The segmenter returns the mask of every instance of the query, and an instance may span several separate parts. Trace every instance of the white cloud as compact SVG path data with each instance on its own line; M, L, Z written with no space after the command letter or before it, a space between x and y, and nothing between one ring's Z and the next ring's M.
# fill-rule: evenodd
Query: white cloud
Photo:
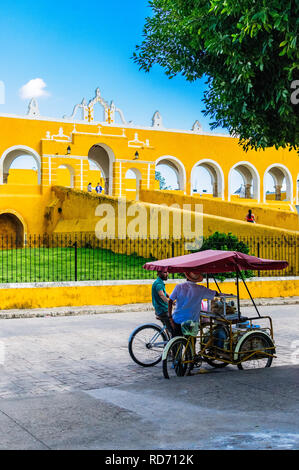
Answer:
M36 78L29 81L24 85L21 87L19 91L21 99L25 99L23 100L34 98L49 96L49 94L45 89L47 85L46 84L43 79L39 78Z

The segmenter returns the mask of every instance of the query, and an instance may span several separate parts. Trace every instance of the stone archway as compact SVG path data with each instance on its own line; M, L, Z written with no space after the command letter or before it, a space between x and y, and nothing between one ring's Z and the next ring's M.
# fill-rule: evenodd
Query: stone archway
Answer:
M292 176L290 172L287 167L282 164L278 164L273 164L267 168L264 174L264 202L266 202L266 189L267 191L266 182L266 178L269 173L273 179L274 184L275 200L278 201L282 201L282 188L285 181L285 188L286 196L285 200L293 203L293 187Z
M230 201L231 197L233 193L232 186L232 182L233 176L235 171L238 172L242 179L244 184L244 188L240 191L239 196L247 199L254 199L260 202L260 177L258 172L256 168L251 163L246 161L242 161L235 164L230 170L228 180L228 200Z
M167 166L175 173L177 182L177 187L176 189L184 191L186 190L186 173L185 168L183 164L178 158L172 156L166 155L168 156L163 156L157 159L156 162L156 170L158 171L160 165L164 165Z
M0 247L3 249L8 248L12 248L16 247L18 248L23 247L24 243L25 231L25 227L23 221L16 214L11 211L4 211L0 213L0 235L1 233L0 242Z
M88 159L94 162L98 167L100 169L105 181L105 194L112 195L113 191L113 164L115 160L114 154L111 148L105 144L101 143L100 144L96 144L91 147L88 153Z
M2 155L0 159L0 184L7 184L7 181L10 167L15 159L21 156L27 155L33 157L37 165L38 177L38 184L41 184L41 160L40 156L36 151L29 147L19 145L21 146L15 146L11 147L5 151Z
M196 163L193 167L191 171L191 195L198 192L195 187L198 178L196 174L198 168L202 168L206 171L210 178L211 186L211 192L214 197L224 198L224 175L222 169L218 163L210 159L202 159Z

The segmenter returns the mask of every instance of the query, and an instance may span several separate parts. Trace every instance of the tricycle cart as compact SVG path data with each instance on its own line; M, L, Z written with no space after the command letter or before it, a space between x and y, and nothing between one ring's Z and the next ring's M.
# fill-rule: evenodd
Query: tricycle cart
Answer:
M275 356L275 349L272 320L269 316L261 316L242 274L242 270L262 270L285 269L289 264L285 261L267 260L233 251L208 250L177 257L144 264L145 269L176 273L192 272L205 273L207 278L207 286L209 286L209 277L213 278L219 292L213 301L208 301L208 310L200 313L199 324L189 321L181 325L184 336L178 336L171 339L164 349L162 359L164 377L191 375L194 367L200 367L203 361L216 368L221 368L230 364L235 365L240 369L270 367ZM213 274L234 271L236 279L237 295L222 293ZM239 285L240 279L243 283L258 315L250 318L241 315Z

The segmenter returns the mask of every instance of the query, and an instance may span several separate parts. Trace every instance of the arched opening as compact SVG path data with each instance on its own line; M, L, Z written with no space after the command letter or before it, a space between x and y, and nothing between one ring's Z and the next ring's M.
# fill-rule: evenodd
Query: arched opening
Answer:
M0 214L0 229L1 239L0 237L1 248L3 249L7 248L22 247L24 243L24 226L22 222L15 214L8 212L4 212Z
M159 158L156 162L156 179L158 179L160 183L160 189L179 190L185 191L186 183L186 174L185 169L182 163L176 157L168 156L164 156Z
M3 154L0 160L0 184L41 184L41 163L40 156L31 148L24 146L15 146L6 150Z
M93 162L97 166L101 173L101 175L104 179L105 183L104 189L106 194L112 195L113 185L113 162L115 161L115 157L112 149L105 144L97 144L92 146L88 153L88 158L90 162L90 166Z
M292 202L292 191L293 193L292 179L291 175L289 171L284 165L280 164L273 164L265 170L264 179L264 202L272 200L277 201L288 201Z
M232 167L229 173L229 200L231 200L232 196L238 198L250 199L254 199L260 202L260 178L257 170L251 163L247 162L239 162Z
M91 160L89 160L88 183L89 182L91 182L93 188L95 188L99 185L102 189L102 192L104 192L105 184L105 178L103 177L103 173L98 163L95 162Z
M141 174L139 170L135 168L131 168L126 172L125 179L125 187L126 195L127 199L133 199L138 201L139 199L139 195L141 180Z
M75 174L75 172L72 166L65 164L58 166L57 173L57 177L56 181L57 185L63 186L71 188L74 188Z
M224 177L223 172L221 168L217 163L213 161L208 159L203 160L199 161L193 166L191 173L191 194L196 194L209 195L213 197L218 197L223 199L224 195Z

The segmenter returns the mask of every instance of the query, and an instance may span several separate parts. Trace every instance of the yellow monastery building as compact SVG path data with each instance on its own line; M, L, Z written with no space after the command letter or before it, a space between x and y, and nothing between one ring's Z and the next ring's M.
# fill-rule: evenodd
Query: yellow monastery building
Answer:
M57 202L57 193L52 192L54 187L65 186L79 192L86 192L89 182L93 188L92 197L105 200L119 198L147 203L193 203L197 201L203 203L205 213L213 217L223 218L223 228L230 218L236 231L259 230L244 224L244 217L248 208L253 208L256 214L262 214L258 223L283 230L298 231L298 216L296 208L299 204L297 182L299 178L299 160L296 152L285 149L244 152L237 139L226 135L204 132L197 120L190 131L164 128L159 111L154 114L151 127L142 127L127 122L122 111L112 102L108 105L97 88L95 97L86 104L85 100L75 106L72 115L54 119L40 116L36 100L31 100L26 116L0 115L0 228L2 235L16 230L16 225L22 226L24 233L42 233L55 230L58 223L63 221L57 217L52 225L47 224L46 215ZM155 172L161 164L170 166L177 176L178 191L159 191L155 177ZM212 194L204 196L196 193L195 178L197 167L205 167L211 180ZM35 162L35 170L16 170L10 169L15 159L23 155L31 156ZM243 197L232 194L232 175L235 170L243 177ZM274 182L274 194L267 195L265 180L270 173ZM94 106L103 107L103 122L94 122ZM94 188L99 181L104 190L102 194L96 195ZM83 202L81 215L77 214L74 219L85 218ZM219 219L213 228L222 229ZM65 218L70 218L71 209ZM213 231L211 226L205 233Z

